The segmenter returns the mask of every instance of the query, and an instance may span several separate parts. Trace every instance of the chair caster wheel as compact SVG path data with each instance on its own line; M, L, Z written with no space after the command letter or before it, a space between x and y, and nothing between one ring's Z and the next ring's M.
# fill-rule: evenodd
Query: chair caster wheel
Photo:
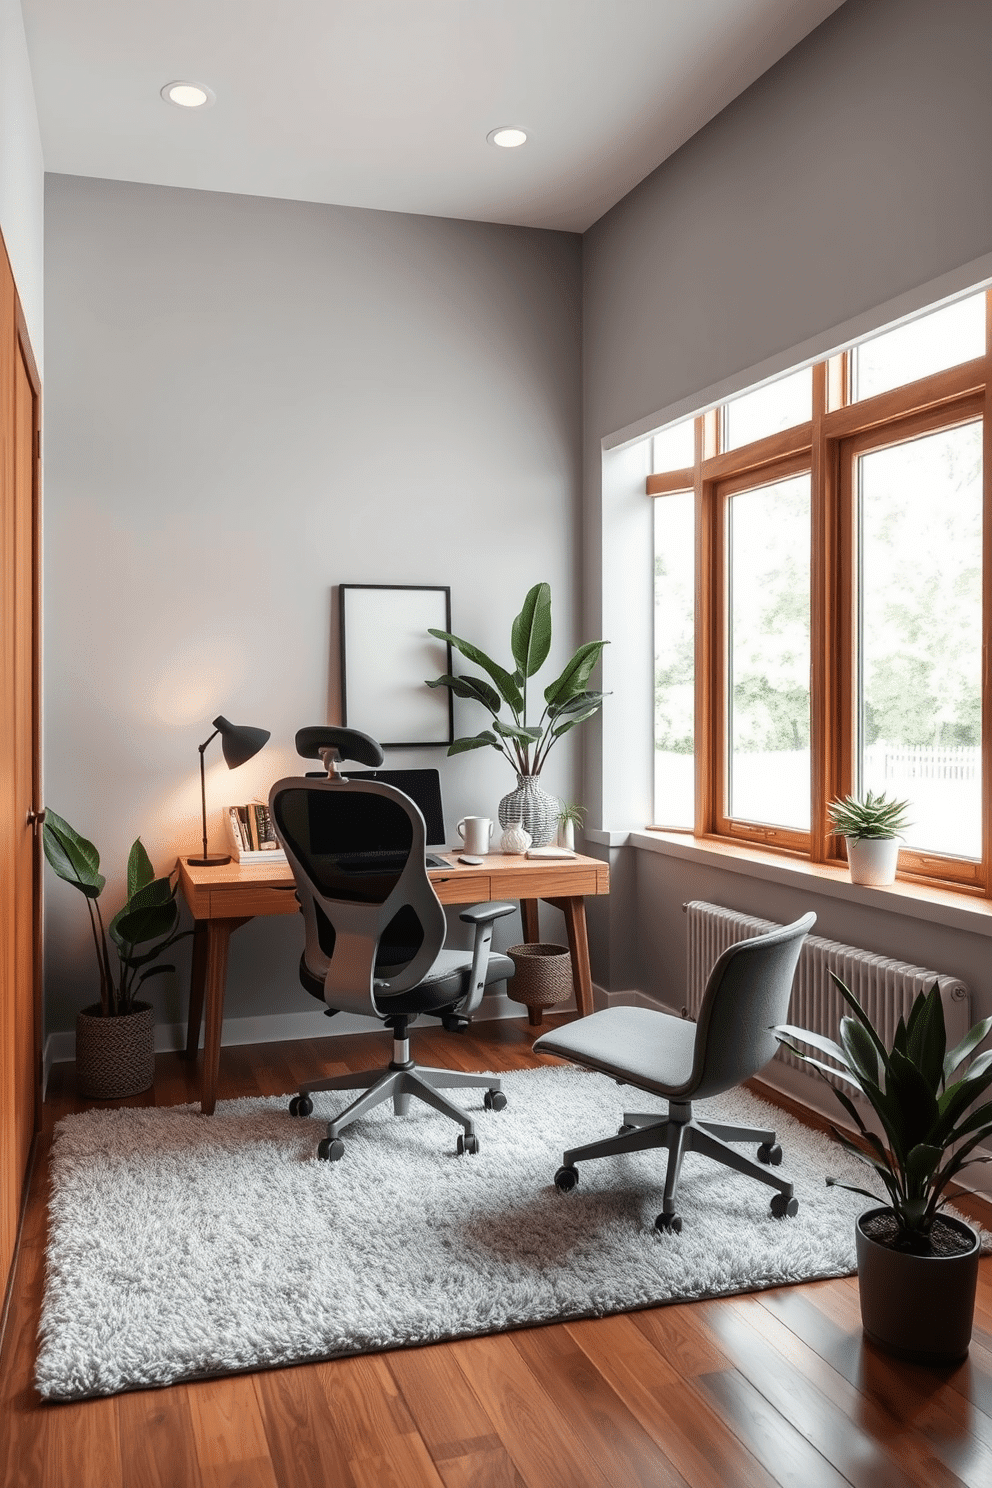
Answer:
M757 1160L763 1164L776 1166L781 1164L783 1157L782 1147L776 1143L774 1144L762 1144L757 1151Z
M633 1132L636 1128L633 1124L622 1123L617 1130L617 1135L621 1137Z
M344 1142L339 1138L331 1139L326 1137L318 1144L317 1157L323 1161L338 1161L344 1156Z
M311 1115L313 1110L313 1104L309 1097L305 1095L299 1095L292 1098L289 1104L289 1114L293 1117L307 1117Z
M477 1154L480 1149L478 1137L470 1133L461 1133L458 1137L456 1147L457 1155L472 1154Z
M503 1110L507 1104L507 1099L504 1093L500 1090L487 1090L484 1097L484 1105L486 1109L497 1111Z
M662 1213L656 1217L654 1228L660 1233L680 1233L683 1225L682 1219L680 1215Z
M776 1218L793 1217L798 1213L799 1203L797 1198L787 1198L784 1194L778 1193L773 1196L770 1203L771 1214Z
M577 1186L579 1181L579 1170L573 1166L562 1166L557 1171L554 1177L555 1186L562 1192L569 1192Z

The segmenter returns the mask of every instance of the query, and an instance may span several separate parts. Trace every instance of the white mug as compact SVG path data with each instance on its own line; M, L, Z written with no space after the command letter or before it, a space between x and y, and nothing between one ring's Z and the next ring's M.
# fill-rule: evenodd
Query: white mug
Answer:
M456 830L461 838L466 852L472 855L483 855L488 853L494 826L490 819L481 817L467 817L458 822Z

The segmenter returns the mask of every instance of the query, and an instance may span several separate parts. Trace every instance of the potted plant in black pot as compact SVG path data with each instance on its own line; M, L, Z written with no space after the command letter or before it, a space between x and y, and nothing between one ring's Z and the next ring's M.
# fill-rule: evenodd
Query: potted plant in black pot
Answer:
M889 1201L863 1213L855 1226L863 1329L874 1344L920 1362L947 1364L966 1357L971 1338L980 1246L977 1234L963 1221L941 1212L948 1200L947 1186L968 1164L992 1160L974 1156L975 1149L992 1134L992 1103L974 1104L992 1085L992 1052L975 1053L992 1028L992 1017L978 1022L955 1048L947 1052L944 1016L938 985L916 997L907 1020L900 1019L889 1051L860 1003L839 978L832 978L854 1015L840 1018L839 1043L789 1024L775 1029L780 1041L823 1076L839 1077L862 1094L878 1118L883 1135L870 1130L853 1100L835 1085L832 1089L857 1130L853 1138L832 1127L836 1140L874 1171ZM877 1201L880 1195L829 1177L827 1181ZM836 1068L799 1047L795 1039L836 1061Z
M157 877L139 838L131 847L127 867L127 897L123 906L105 927L99 901L105 885L96 848L53 811L46 811L43 827L44 854L57 875L83 893L89 914L99 977L100 1001L82 1010L76 1018L76 1081L78 1094L88 1098L109 1099L135 1095L151 1087L154 1077L154 1019L152 1007L136 996L146 980L176 968L158 961L164 951L191 932L178 930L179 912L175 899L177 886L167 877Z
M546 582L531 587L511 628L512 672L495 661L475 645L448 632L432 628L428 633L450 644L489 677L445 674L426 683L430 688L446 687L456 696L480 703L492 716L492 725L475 735L456 739L447 750L449 755L489 746L501 753L517 774L517 788L502 799L497 812L502 827L519 823L530 836L533 847L544 845L556 839L561 803L540 788L539 779L550 749L560 737L595 714L602 705L605 694L588 688L588 681L606 643L602 639L581 644L558 677L543 689L543 707L535 723L526 721L533 716L533 694L528 697L528 684L548 658L552 643L551 588ZM504 703L510 719L500 717Z

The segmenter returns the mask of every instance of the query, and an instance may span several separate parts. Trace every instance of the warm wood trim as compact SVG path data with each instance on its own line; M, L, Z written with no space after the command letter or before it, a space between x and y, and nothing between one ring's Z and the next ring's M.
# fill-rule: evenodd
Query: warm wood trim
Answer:
M652 496L680 493L693 490L694 478L694 467L685 469L653 474L647 477L647 495Z
M705 475L709 479L721 481L726 478L751 472L759 468L777 463L797 455L804 455L808 461L812 438L812 422L807 422L748 445L719 454L706 461Z
M852 403L826 414L823 430L828 438L843 439L888 424L896 419L955 401L971 393L982 393L986 379L986 358L978 358L881 394Z
M857 562L857 505L852 476L858 455L979 417L984 418L983 643L982 700L983 864L905 849L900 856L900 878L967 894L992 894L992 290L986 293L986 355L856 403L850 400L851 352L841 352L812 367L813 402L811 421L739 449L721 452L722 406L696 418L694 469L647 477L649 496L687 489L691 473L696 508L695 683L696 771L694 833L791 853L807 853L813 863L844 866L844 841L828 832L827 802L853 790L857 754L855 697L857 630L855 571ZM727 547L726 504L730 496L806 469L811 473L811 828L808 834L774 826L731 820L727 813Z

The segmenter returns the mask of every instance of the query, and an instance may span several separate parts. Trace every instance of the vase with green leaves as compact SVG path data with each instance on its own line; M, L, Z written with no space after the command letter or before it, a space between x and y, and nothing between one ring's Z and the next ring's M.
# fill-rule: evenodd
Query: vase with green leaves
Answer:
M581 644L559 675L536 696L542 708L533 722L536 689L528 685L548 659L552 641L551 588L546 582L531 587L511 628L512 671L493 660L476 645L446 631L431 629L430 634L448 643L486 676L445 674L426 683L430 688L447 687L454 696L479 703L491 716L493 723L476 734L456 739L448 749L449 756L489 746L501 753L517 774L518 786L499 803L498 815L502 827L519 822L530 835L534 846L548 845L556 836L561 803L540 788L539 777L552 747L566 733L595 714L602 705L605 693L590 689L587 683L606 643L602 639Z
M962 1358L969 1347L978 1271L979 1240L962 1220L943 1213L950 1185L969 1164L992 1160L978 1151L992 1135L992 1105L981 1099L992 1086L992 1052L976 1052L992 1030L992 1018L981 1019L949 1052L939 983L917 995L907 1017L899 1019L889 1048L858 999L838 977L830 974L850 1012L839 1021L839 1041L789 1024L774 1029L781 1043L830 1083L853 1128L849 1134L831 1126L835 1139L869 1169L885 1195L831 1177L826 1180L881 1205L862 1214L856 1225L859 1282L864 1330L872 1340L897 1353L935 1363ZM837 1079L851 1087L875 1114L878 1129L871 1127L854 1100L834 1083Z
M828 803L827 812L834 835L844 836L852 882L867 885L887 885L894 881L898 861L899 839L910 824L907 815L910 803L868 790L863 798L850 795Z
M56 875L80 891L86 901L96 959L101 1000L82 1010L77 1019L77 1089L85 1097L108 1098L136 1094L150 1087L154 1074L154 1023L152 1006L138 999L140 988L151 978L176 970L173 964L160 962L164 952L192 932L179 930L179 911L176 901L177 884L169 877L158 877L139 838L132 844L127 863L127 898L107 925L99 902L106 883L97 849L56 813L48 809L43 822L43 845L46 858Z

